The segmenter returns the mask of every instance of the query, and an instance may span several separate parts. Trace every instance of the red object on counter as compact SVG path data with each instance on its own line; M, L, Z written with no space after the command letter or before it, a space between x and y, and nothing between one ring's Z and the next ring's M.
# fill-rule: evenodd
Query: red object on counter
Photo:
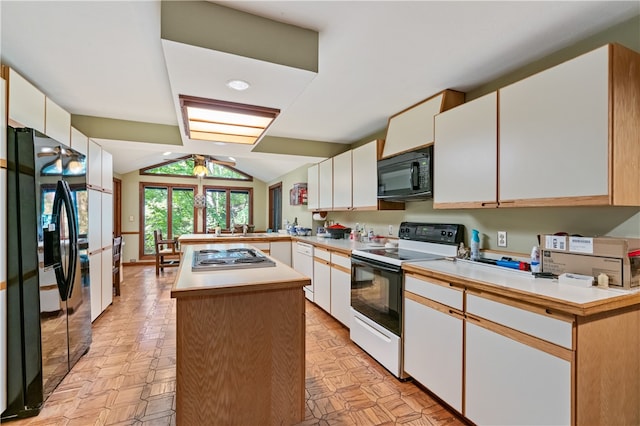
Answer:
M628 253L628 257L633 257L640 256L640 249L636 250L635 250Z
M339 224L335 224L335 225L328 226L327 229L345 229L348 228L344 226Z

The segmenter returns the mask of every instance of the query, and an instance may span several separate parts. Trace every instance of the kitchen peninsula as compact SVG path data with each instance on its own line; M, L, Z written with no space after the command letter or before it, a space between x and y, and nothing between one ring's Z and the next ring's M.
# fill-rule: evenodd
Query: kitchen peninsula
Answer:
M247 248L248 244L208 244L204 245L190 245L184 249L182 264L170 295L177 300L177 360L176 419L178 425L205 424L292 424L304 420L305 340L304 287L311 280L278 261L271 267L193 272L191 267L195 250Z

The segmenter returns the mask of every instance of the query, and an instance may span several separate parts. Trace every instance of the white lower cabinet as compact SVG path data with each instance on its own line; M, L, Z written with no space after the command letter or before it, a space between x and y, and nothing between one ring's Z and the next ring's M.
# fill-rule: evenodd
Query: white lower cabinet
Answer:
M352 317L350 305L351 297L351 275L350 271L351 265L350 257L336 252L331 252L331 269L330 273L331 291L330 300L331 298L331 315L347 327L350 327Z
M90 283L91 305L91 321L93 322L102 312L102 251L98 251L89 255L89 273Z
M311 278L311 284L304 287L305 297L309 300L313 302L314 300L313 273L314 260L313 257L313 246L309 244L300 242L295 242L293 254L293 268L298 272L310 278Z
M272 241L270 244L270 255L274 258L283 263L289 266L292 266L292 242L288 241Z
M477 425L571 425L571 363L539 349L520 342L467 321L466 326L466 366L465 375L466 405L465 416Z
M462 412L463 356L463 321L461 315L455 316L448 313L449 308L432 302L431 306L415 300L405 298L404 363L404 370L416 380L434 393L457 411ZM435 308L439 305L440 309Z
M313 281L314 283L314 302L328 313L331 313L331 285L330 256L329 251L316 247L315 246L314 251Z

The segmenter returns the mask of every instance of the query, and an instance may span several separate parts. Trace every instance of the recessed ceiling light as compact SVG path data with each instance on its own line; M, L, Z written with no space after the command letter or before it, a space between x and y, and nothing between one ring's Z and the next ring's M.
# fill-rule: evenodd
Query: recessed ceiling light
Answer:
M229 156L228 158L230 161L234 161L235 163L236 159L233 157Z
M165 152L164 151L163 156L167 156L171 154L173 152Z
M234 80L230 80L225 84L230 88L239 91L243 91L249 88L250 84L246 81L237 79L232 79Z
M223 142L222 142L213 142L217 145L218 145L222 146L227 144Z

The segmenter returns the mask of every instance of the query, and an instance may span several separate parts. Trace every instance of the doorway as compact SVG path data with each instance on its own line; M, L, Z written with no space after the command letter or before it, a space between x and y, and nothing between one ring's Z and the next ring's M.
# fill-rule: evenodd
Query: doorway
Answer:
M275 232L282 228L282 181L269 187L269 214L268 227Z

